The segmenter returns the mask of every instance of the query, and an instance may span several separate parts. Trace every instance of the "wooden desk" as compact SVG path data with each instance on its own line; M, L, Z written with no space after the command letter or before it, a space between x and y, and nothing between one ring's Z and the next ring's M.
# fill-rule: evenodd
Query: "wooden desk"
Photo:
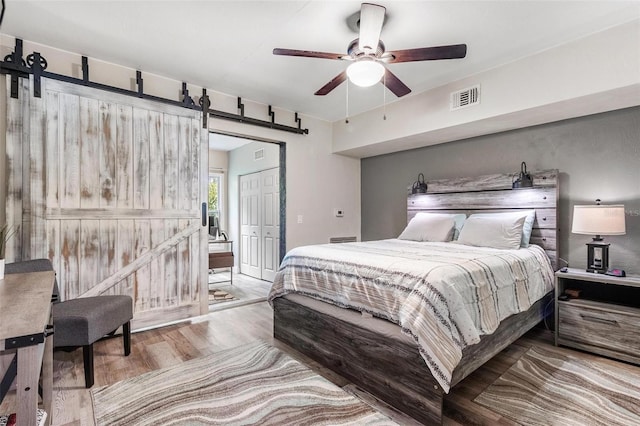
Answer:
M51 408L52 386L53 348L52 335L47 336L47 327L51 322L51 301L54 285L55 276L53 271L9 274L0 282L0 352L15 353L17 361L17 374L16 378L17 398L16 420L19 425L35 425L38 405L38 385L41 369L42 373L43 407L47 414L46 425L50 424L52 412Z
M209 257L208 268L211 270L219 268L230 268L230 280L220 281L215 283L230 281L231 285L233 284L233 269L234 263L233 244L233 240L221 240L209 239L209 252L208 259ZM216 247L216 245L224 245L228 245L228 248L224 246L220 246ZM212 251L212 246L215 247Z

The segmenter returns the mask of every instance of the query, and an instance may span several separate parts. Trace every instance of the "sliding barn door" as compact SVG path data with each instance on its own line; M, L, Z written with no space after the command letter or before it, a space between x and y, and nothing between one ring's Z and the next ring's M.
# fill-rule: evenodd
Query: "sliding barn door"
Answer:
M207 131L202 129L200 112L70 84L44 79L41 99L31 95L29 80L21 79L19 98L7 100L7 131L8 183L7 220L20 228L19 236L13 240L7 256L12 260L50 258L55 268L63 300L88 296L118 294L130 295L134 302L134 329L200 314L206 310L207 246L206 228L201 223L200 204L206 198L207 154Z

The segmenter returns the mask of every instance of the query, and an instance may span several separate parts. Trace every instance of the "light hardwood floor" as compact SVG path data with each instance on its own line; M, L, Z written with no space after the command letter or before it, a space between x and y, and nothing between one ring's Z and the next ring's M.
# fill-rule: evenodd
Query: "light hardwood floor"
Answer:
M210 272L209 279L209 290L216 289L225 291L233 295L236 298L233 300L209 304L209 312L213 312L227 309L267 300L267 297L272 284L271 282L254 278L246 275L233 272L233 285L229 280L229 271L217 271L214 273Z
M258 340L269 342L289 353L338 385L353 393L358 393L349 382L273 339L272 334L272 310L266 301L219 311L185 322L133 334L131 355L124 358L121 335L95 343L95 387L103 386L156 369L165 367L214 352ZM540 328L531 331L506 349L454 388L444 401L445 425L510 425L515 424L488 409L474 403L473 399L513 364L531 345L552 346L552 333ZM93 425L92 408L89 390L85 389L81 349L71 353L59 352L54 353L54 402L53 425ZM387 411L378 403L379 408L394 417L399 423L408 425L414 422L400 414ZM0 412L11 410L13 402L11 393L0 406Z

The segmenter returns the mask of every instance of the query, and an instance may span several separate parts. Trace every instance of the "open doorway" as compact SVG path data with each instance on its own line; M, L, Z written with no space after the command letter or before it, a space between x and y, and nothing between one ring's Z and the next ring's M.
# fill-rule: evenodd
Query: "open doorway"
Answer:
M269 270L277 270L285 247L285 205L286 201L285 180L285 165L286 157L285 144L211 132L209 139L209 197L208 201L210 242L208 255L216 257L209 275L209 291L210 311L266 300L274 272L262 274L249 266L267 265ZM266 194L255 192L263 181L269 178L276 187ZM253 187L254 193L247 195L246 188L247 176L258 176ZM257 227L251 228L251 232L247 233L247 221L251 218ZM244 182L246 194L241 194ZM255 215L266 216L263 220Z

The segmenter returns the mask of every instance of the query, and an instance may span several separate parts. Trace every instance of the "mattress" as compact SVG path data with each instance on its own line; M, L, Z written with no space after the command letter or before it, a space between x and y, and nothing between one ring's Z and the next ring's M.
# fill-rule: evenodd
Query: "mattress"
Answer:
M392 239L370 242L335 244L301 247L290 250L277 273L268 300L289 294L302 295L340 307L355 310L398 325L404 335L414 341L427 365L444 390L448 393L452 373L460 360L465 347L479 342L481 335L492 333L504 318L526 310L552 288L553 274L548 257L539 246L516 250L501 250L450 243L427 243Z

